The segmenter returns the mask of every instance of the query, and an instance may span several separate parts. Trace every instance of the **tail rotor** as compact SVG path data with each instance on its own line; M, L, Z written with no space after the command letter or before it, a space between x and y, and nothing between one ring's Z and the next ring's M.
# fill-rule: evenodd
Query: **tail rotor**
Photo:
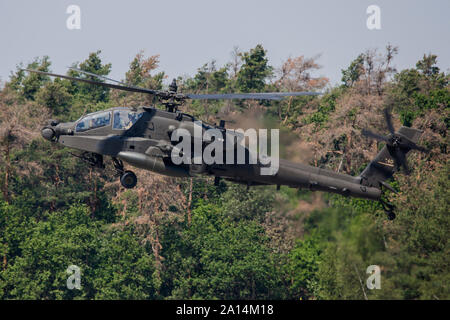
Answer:
M397 169L403 168L405 174L409 174L410 172L408 164L406 158L406 154L411 150L416 150L425 153L430 152L425 148L418 145L407 137L399 132L396 132L394 127L392 123L392 117L389 110L387 108L383 111L388 131L389 129L390 134L385 136L371 131L366 129L362 129L362 135L375 140L385 142L389 153L395 163Z

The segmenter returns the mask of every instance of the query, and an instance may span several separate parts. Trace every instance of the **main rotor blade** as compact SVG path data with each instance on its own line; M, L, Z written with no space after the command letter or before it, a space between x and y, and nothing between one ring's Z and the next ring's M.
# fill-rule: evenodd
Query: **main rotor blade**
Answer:
M386 121L388 129L391 134L394 134L395 132L395 130L392 123L392 118L390 113L388 109L389 108L385 108L384 110L384 114Z
M65 75L56 74L52 73L29 69L22 69L22 70L30 72L32 72L44 75L62 78L74 81L79 81L91 84L98 85L110 88L127 91L134 92L145 93L155 95L157 95L161 92L153 90L139 87L130 86L126 86L113 84L101 82L87 79L73 77Z
M240 93L218 94L186 94L186 97L192 99L245 99L266 100L280 100L284 97L293 96L312 96L319 95L322 93L314 92L270 92L268 93Z
M377 134L371 131L363 128L361 133L365 136L375 139L375 140L388 142L388 138L379 134Z
M245 99L268 100L280 100L284 97L291 96L312 96L319 95L322 93L314 92L283 92L261 93L241 93L219 94L186 94L167 91L153 90L140 87L130 86L118 81L102 76L85 71L70 67L70 69L104 80L112 81L119 84L114 84L87 79L52 73L29 69L22 69L22 70L50 76L62 78L74 81L78 81L120 90L134 92L152 94L164 100L167 99L174 99L177 101L181 101L188 98L191 99Z
M431 151L427 149L414 143L413 143L409 145L410 148L416 150L417 150L424 153L428 153Z
M114 82L125 86L128 86L128 84L112 79L105 76L100 75L82 70L74 67L69 67L67 68L77 72L92 76L96 77L103 80L108 81Z

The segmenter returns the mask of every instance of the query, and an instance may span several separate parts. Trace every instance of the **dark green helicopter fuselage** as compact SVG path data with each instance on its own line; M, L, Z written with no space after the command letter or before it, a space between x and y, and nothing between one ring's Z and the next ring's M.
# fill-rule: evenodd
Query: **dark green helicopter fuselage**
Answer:
M140 107L135 109L119 107L89 114L74 122L64 123L53 122L42 129L42 134L46 139L60 143L65 146L101 156L110 156L114 159L118 159L136 167L153 171L165 175L179 177L187 177L200 174L214 176L218 179L223 178L227 180L248 185L285 185L291 187L337 193L342 195L377 200L381 198L381 188L383 181L391 177L395 170L390 154L385 146L377 156L359 176L352 176L325 169L292 162L280 158L278 170L275 175L262 175L260 170L263 166L259 161L255 164L174 164L171 159L170 154L175 144L171 139L171 133L177 129L187 129L194 137L194 117L180 112L170 112L150 107ZM420 135L420 130L403 127L397 133L416 141ZM214 125L203 124L203 130L212 129L219 129L224 133L224 137L228 137L233 131ZM128 127L120 123L120 114L133 118Z

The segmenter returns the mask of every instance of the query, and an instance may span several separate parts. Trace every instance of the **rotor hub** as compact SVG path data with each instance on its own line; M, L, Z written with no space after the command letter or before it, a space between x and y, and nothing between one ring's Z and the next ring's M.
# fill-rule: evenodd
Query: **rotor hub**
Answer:
M177 92L178 87L176 81L176 79L173 79L172 83L169 86L169 91L173 92Z
M397 135L393 135L391 139L390 140L392 146L396 148L399 147L400 147L402 141L401 137L400 137Z

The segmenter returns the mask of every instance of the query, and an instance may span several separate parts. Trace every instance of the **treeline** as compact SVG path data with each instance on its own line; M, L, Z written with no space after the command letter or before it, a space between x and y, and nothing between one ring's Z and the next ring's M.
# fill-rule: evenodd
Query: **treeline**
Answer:
M228 127L278 127L282 133L281 156L297 161L357 175L383 146L360 135L362 127L382 133L387 131L381 112L386 106L392 109L395 125L412 126L425 131L420 142L431 151L426 154L414 153L409 159L412 175L396 174L390 182L398 192L384 195L397 207L397 219L388 222L380 205L374 202L287 188L276 191L274 187L245 187L222 181L217 188L209 178L175 179L136 169L139 180L136 189L126 190L121 187L110 163L105 170L94 169L71 155L75 152L40 138L40 130L46 119L75 120L85 113L117 106L153 105L150 97L24 72L19 65L0 92L0 299L449 299L450 269L448 234L450 229L448 144L449 110L449 75L438 69L436 55L424 55L414 68L398 71L393 67L398 48L388 45L385 51L369 50L356 57L342 73L342 84L331 88L327 78L319 75L318 57L291 57L278 67L271 66L263 46L259 45L247 52L234 48L230 62L220 67L214 60L200 67L194 77L178 78L179 91L200 93L320 90L326 93L320 97L301 97L272 102L191 101L182 110L208 122L226 119ZM155 89L164 89L166 75L158 69L159 56L146 57L141 51L133 60L123 80L132 85ZM112 65L102 61L99 51L90 54L85 61L72 65L85 71L108 76ZM381 271L381 290L369 290L366 286L366 267L379 264ZM81 269L81 289L68 290L66 284L70 264ZM42 56L25 67L50 72L50 59ZM70 69L68 75L87 77Z

